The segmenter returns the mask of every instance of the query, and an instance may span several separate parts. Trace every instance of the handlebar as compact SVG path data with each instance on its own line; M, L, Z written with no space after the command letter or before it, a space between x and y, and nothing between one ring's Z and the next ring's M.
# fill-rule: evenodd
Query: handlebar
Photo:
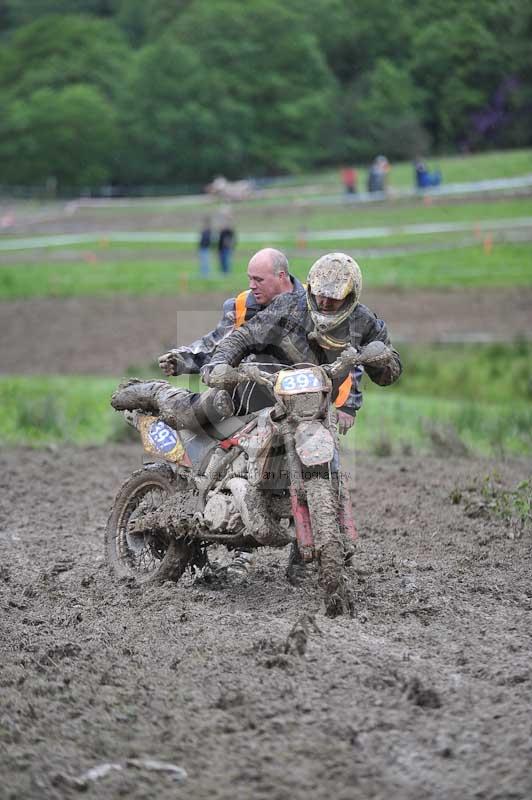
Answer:
M247 381L251 381L272 388L276 381L278 372L270 373L261 370L254 364L245 363L236 368L226 364L215 365L212 371L208 372L203 379L206 384L212 388L225 389ZM346 347L332 364L320 366L331 380L335 380L339 376L348 372L357 365L375 365L388 361L390 349L381 341L373 341L359 351L350 345Z
M221 364L216 366L203 377L203 381L209 386L213 388L224 389L231 388L240 383L251 381L271 388L274 384L278 373L271 374L261 370L255 364L241 364L237 369L229 365Z
M345 348L334 362L330 365L323 367L332 381L333 380L349 371L355 366L374 365L388 361L390 350L382 341L373 341L364 347L359 351L350 345Z

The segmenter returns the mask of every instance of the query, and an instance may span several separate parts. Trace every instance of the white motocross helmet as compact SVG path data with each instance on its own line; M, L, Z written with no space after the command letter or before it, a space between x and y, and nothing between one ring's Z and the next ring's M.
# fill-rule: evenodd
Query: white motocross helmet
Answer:
M337 342L327 335L348 318L358 304L362 286L362 277L360 269L356 261L345 253L330 253L323 256L312 265L307 278L307 302L317 335L325 341L329 340L329 346L344 346L345 342ZM345 300L337 312L327 313L319 310L316 301L316 294L337 300Z

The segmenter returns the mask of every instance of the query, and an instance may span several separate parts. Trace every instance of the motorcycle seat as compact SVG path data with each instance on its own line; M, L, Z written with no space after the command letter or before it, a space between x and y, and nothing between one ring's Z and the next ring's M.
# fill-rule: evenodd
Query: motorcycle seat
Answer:
M252 420L257 417L258 411L250 414L242 416L230 417L221 421L204 426L203 429L209 436L218 440L223 440L230 437Z

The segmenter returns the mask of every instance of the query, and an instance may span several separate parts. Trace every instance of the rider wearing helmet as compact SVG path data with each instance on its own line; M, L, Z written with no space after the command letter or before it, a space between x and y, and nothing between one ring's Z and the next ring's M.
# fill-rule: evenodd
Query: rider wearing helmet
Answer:
M333 253L323 256L314 263L309 272L307 284L307 304L315 328L313 337L323 348L334 350L343 349L349 342L348 326L344 325L357 306L362 288L362 276L358 264L349 256L342 253Z
M272 302L275 297L284 292L294 292L305 304L305 288L290 272L286 256L281 252L272 248L264 248L253 255L248 266L249 290L241 292L237 297L226 300L223 307L223 316L215 329L188 346L181 346L166 353L159 358L159 364L165 375L174 375L198 373L207 365L220 342L232 331L247 322ZM340 433L345 433L353 424L356 412L361 407L362 397L359 384L362 373L361 367L356 367L337 400ZM244 414L270 404L271 397L268 392L264 393L259 387L250 384L245 390L237 389L233 394L236 414ZM267 354L263 357L267 360Z
M319 309L311 290L308 297L302 284L289 274L287 258L279 251L267 247L254 255L249 263L248 274L251 289L224 303L224 316L215 330L188 347L181 347L164 354L158 361L166 375L198 372L211 362L217 347L233 330L238 331L245 328L281 297L289 298L288 305L295 308L295 320L306 313L308 303L319 330L339 324L329 313L327 304L334 303L334 299L318 301L326 306ZM203 425L207 419L215 421L233 413L247 413L270 404L271 397L268 391L263 398L259 388L251 383L241 391L239 386L230 399L227 393L207 392L200 394L176 387L164 381L146 381L130 380L120 386L113 396L113 406L120 410L143 409L163 416L175 427L189 426L194 422ZM348 277L342 285L338 269L327 264L326 257L312 267L310 277L316 292L334 294L343 293L346 306L338 316L338 320L345 318L359 293L352 289L361 282ZM264 339L266 346L252 344L247 354L262 354L260 360L289 365L300 362L325 363L308 350L306 335L302 346L291 347L288 338L280 349L274 342L275 337L273 329ZM350 376L346 376L335 399L338 412L340 433L345 433L351 426L362 399L359 386L361 367L356 367ZM323 276L329 276L336 288L331 290ZM272 347L265 341L272 339Z
M242 325L226 333L201 371L205 380L216 373L221 377L229 373L229 385L231 369L250 354L261 355L278 363L290 366L300 363L325 364L332 363L346 346L351 345L359 349L373 341L382 341L385 346L384 354L377 363L368 364L365 369L371 379L381 385L391 384L400 376L402 367L399 356L391 346L386 326L371 310L359 302L362 283L360 268L350 256L340 253L331 253L319 259L310 269L306 291L286 291L276 296L261 310L257 309ZM338 401L346 382L350 380L349 369L333 383L333 400ZM338 402L342 412L354 417L356 409ZM179 391L166 384L165 393ZM347 393L350 397L357 388L355 384ZM171 410L176 405L172 395ZM214 391L212 403L218 399ZM117 408L125 406L114 404Z
M330 253L317 260L311 268L308 276L306 301L304 305L292 294L279 295L270 305L242 327L232 333L219 345L204 372L211 374L214 369L222 376L224 366L236 366L250 353L275 352L278 361L287 365L302 362L321 364L332 363L348 344L358 349L374 341L382 341L387 348L377 364L366 365L366 371L372 381L380 385L388 385L397 380L402 370L399 354L392 348L385 323L360 301L362 282L360 268L354 259L344 253ZM347 374L333 385L333 400L337 395Z
M209 363L202 371L203 379L211 385L229 388L234 377L233 370L244 358L252 353L274 355L277 362L289 365L305 362L322 365L333 363L349 344L359 350L372 342L379 341L385 346L377 362L367 363L365 369L370 378L379 385L390 385L401 375L402 367L398 353L392 348L385 323L360 301L362 279L359 265L349 256L342 253L331 253L322 257L312 266L308 275L306 296L287 293L279 295L263 310L224 339L218 346ZM348 367L345 372L333 381L332 401L337 401L346 382L350 377Z

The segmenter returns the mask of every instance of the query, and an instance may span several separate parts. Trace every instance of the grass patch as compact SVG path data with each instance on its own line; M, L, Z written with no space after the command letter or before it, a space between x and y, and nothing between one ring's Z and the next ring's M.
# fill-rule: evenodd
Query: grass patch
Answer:
M469 453L490 456L517 455L528 456L532 455L532 404L502 404L484 405L464 400L444 400L428 397L412 396L384 389L379 393L375 392L366 398L355 425L347 438L347 444L365 450L370 450L382 456L415 451L443 455L465 455Z
M519 150L496 151L471 155L441 156L431 156L426 159L430 169L439 168L442 172L444 183L464 182L503 178L513 178L532 173L532 149L521 149ZM340 188L340 175L338 170L327 170L320 173L294 177L290 183L296 185L318 185L329 188ZM412 162L392 163L391 184L395 188L405 189L413 186L413 169ZM355 166L359 173L359 189L364 190L368 164L361 164Z
M365 449L373 449L379 454L404 451L409 448L446 454L466 455L467 451L499 456L508 453L524 455L532 455L532 343L519 341L512 344L401 346L400 351L405 371L397 383L383 389L365 377L363 387L365 399L353 435L357 444ZM379 430L379 438L375 441L374 430Z
M532 244L502 244L494 246L490 254L486 254L481 246L460 247L452 251L438 251L426 253L411 253L372 259L363 267L364 283L366 287L373 288L385 286L405 289L414 288L439 288L484 286L495 287L528 286L532 285Z
M195 261L125 260L98 260L93 263L77 262L39 264L34 262L10 264L0 268L0 298L7 299L54 296L61 297L109 295L119 293L135 295L156 295L211 291L238 292L246 283L246 261L238 257L231 275L226 278L218 275L206 280L199 277ZM363 267L365 286L372 288L383 286L405 288L488 286L507 287L532 285L532 243L509 244L495 244L491 253L487 256L480 244L450 251L439 251L372 258ZM303 281L306 277L310 259L297 256L291 259L292 272Z
M532 403L532 342L518 341L510 344L498 343L481 345L463 344L401 345L399 349L404 368L404 372L399 381L385 391L404 393L410 396L435 396L441 399L470 401L479 404ZM364 392L378 394L383 390L365 378Z
M0 439L4 444L38 446L54 443L93 444L102 444L111 439L114 431L113 411L109 405L109 397L119 381L107 378L55 377L0 377L0 404L4 410L0 422Z
M466 515L472 517L482 517L487 518L494 516L503 519L507 526L507 536L512 539L523 534L526 530L532 528L532 479L521 480L514 488L507 488L502 482L498 472L494 472L485 476L482 480L475 480L473 484L464 488L456 486L450 494L450 500L455 505L462 504Z
M532 456L532 343L519 341L512 344L407 346L400 348L405 369L401 379L391 387L378 387L366 378L364 382L364 403L355 426L346 439L347 444L385 456L416 451L460 455L475 453L494 456L511 455ZM0 377L0 403L4 411L0 421L0 441L5 444L38 446L51 443L98 444L131 439L128 427L108 404L119 378L63 377ZM147 377L160 377L155 362L144 367L133 366L127 374ZM203 388L198 376L182 376L174 382L195 392Z
M463 156L428 157L427 161L431 169L438 168L442 171L444 183L454 183L494 179L519 177L532 172L532 150L528 149L503 151ZM402 189L413 185L413 171L412 164L407 161L393 166L391 177L392 185Z
M524 218L532 216L532 196L501 198L487 202L469 198L450 198L442 196L433 198L391 199L376 203L343 202L338 204L318 203L310 205L302 199L296 202L282 200L266 209L248 202L235 205L232 212L241 243L246 241L246 236L265 231L271 233L269 244L293 243L299 236L302 229L313 232L374 227L445 223L468 223L474 229L478 222L500 219ZM202 211L201 217L162 209L155 219L147 214L145 220L136 220L135 234L141 236L143 232L160 232L186 234L194 237L193 249L198 227L206 213L216 214L216 208ZM84 234L84 247L110 247L114 244L106 233ZM116 232L121 230L122 221L114 209L102 208L99 212L108 230L114 225ZM81 209L75 217L79 230L86 221L88 229L94 226L94 209ZM147 241L145 245L141 242L127 242L128 246L162 246L170 244ZM68 240L64 243L50 246L69 249L73 245ZM44 234L31 237L15 237L33 239L46 238ZM120 209L125 216L130 209Z
M338 205L305 205L303 201L298 205L273 208L266 213L257 209L238 208L235 212L237 228L241 233L265 230L295 237L303 227L312 232L331 230L389 226L447 223L470 223L473 230L477 222L485 221L528 217L532 215L532 198L526 197L486 202L463 200L435 199L428 206L421 197L410 201L390 200L377 204L346 203Z

